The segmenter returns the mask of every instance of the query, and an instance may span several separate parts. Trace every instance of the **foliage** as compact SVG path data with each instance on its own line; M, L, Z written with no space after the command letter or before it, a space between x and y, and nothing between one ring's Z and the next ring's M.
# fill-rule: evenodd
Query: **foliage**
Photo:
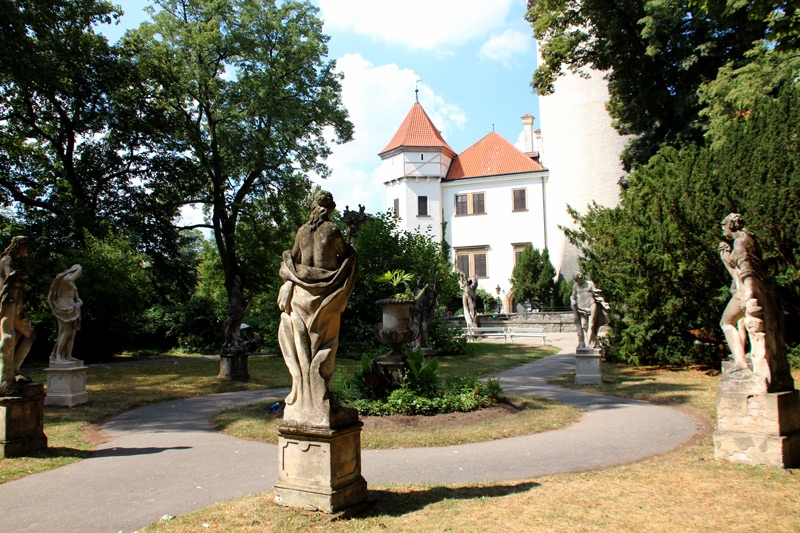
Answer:
M556 271L549 259L549 254L546 249L541 252L528 244L520 255L512 272L511 282L515 300L520 302L529 301L534 308L549 308L565 304L560 299L561 295L555 281Z
M790 18L796 11L785 0L758 2L706 2L722 9L703 9L695 3L678 0L627 0L611 3L601 0L538 0L527 13L527 20L532 23L542 59L531 83L539 94L548 94L554 91L554 82L566 69L589 76L584 69L591 68L607 78L610 100L607 106L619 133L633 135L622 157L627 169L645 164L665 143L674 146L703 140L704 120L698 115L702 106L696 93L700 85L715 79L719 68L731 62L738 64L746 62L745 55L755 41L764 38L777 7L786 10Z
M286 205L311 189L306 173L329 174L323 159L331 152L325 139L332 135L336 142L346 142L352 138L352 126L341 103L339 77L332 61L325 62L327 43L316 8L307 2L260 0L198 1L161 0L159 11L151 11L153 21L126 35L124 45L150 81L149 101L166 116L171 129L162 144L174 153L185 154L198 192L186 202L204 205L224 272L225 286L230 291L235 275L242 275L245 287L250 283L240 268L238 238L240 221L248 217L253 225L259 222L258 212L271 204Z
M387 264L405 273L415 272L418 283L432 283L438 279L441 289L438 300L444 303L459 292L458 278L452 271L452 267L444 255L440 244L430 236L400 230L395 219L387 213L370 216L368 221L364 224L354 242L359 258L359 277L346 309L343 313L340 332L340 354L345 357L354 357L360 359L363 353L373 353L380 345L374 335L373 326L380 321L380 309L375 302L392 296L396 292L390 284L375 280L386 273Z
M441 385L441 381L439 377L439 367L438 358L434 357L428 361L425 361L421 350L414 350L406 347L404 350L408 369L403 375L403 385L409 389L423 395L435 392L437 388Z
M71 246L83 246L86 234L97 238L124 233L140 249L151 254L175 252L177 233L171 222L178 216L178 205L186 184L181 179L180 156L151 150L153 135L138 107L144 100L138 91L141 86L137 71L120 48L109 45L105 37L93 32L97 24L114 22L121 14L111 2L96 0L76 2L64 0L2 0L0 10L4 16L0 44L4 52L0 58L0 202L12 205L30 233L41 236L52 252L63 252Z
M706 149L688 145L680 150L665 148L647 165L630 175L618 208L609 209L594 205L584 217L573 213L581 228L567 233L571 240L581 247L588 261L583 266L611 304L612 318L607 357L624 362L669 364L706 361L721 357L724 344L717 324L729 296L730 279L717 254L717 244L721 239L720 222L729 212L739 212L757 239L785 310L789 344L797 344L800 327L800 219L795 215L800 207L800 142L800 91L796 83L784 86L777 98L766 100L745 117L729 122L724 131L725 142Z
M414 273L407 273L402 270L395 270L393 271L388 271L381 275L376 277L375 280L382 283L386 283L390 284L395 292L392 298L410 300L414 299L414 295L410 287L410 282L414 280Z
M478 288L475 293L476 299L476 313L493 313L497 311L498 307L498 298L482 288Z
M442 380L439 375L439 362L437 356L426 362L421 350L413 350L406 347L404 351L407 365L400 380L396 382L390 372L380 369L375 357L364 355L361 361L361 368L355 372L352 379L339 380L334 383L334 394L337 401L342 405L358 409L362 415L380 416L394 414L405 414L409 415L442 413L472 410L490 405L503 394L498 379L489 379L483 384L478 377L461 375Z

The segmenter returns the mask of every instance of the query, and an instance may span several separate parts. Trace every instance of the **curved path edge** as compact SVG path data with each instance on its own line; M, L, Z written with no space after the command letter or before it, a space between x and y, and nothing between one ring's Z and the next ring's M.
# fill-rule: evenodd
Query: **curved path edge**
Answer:
M0 531L72 532L131 532L161 519L164 515L177 516L223 501L273 489L278 477L277 446L233 438L215 432L209 421L220 408L288 394L288 388L197 397L139 408L111 419L103 428L109 437L89 458L67 466L0 485L3 514ZM501 384L506 393L539 395L573 405L585 413L579 421L561 430L468 445L398 450L367 450L362 452L362 473L368 483L465 483L487 481L516 481L559 472L594 470L618 464L624 464L669 451L687 441L699 431L697 421L679 411L642 402L574 391L545 383L547 378L575 370L575 357L564 344L575 341L568 339L561 340L561 353L500 374Z

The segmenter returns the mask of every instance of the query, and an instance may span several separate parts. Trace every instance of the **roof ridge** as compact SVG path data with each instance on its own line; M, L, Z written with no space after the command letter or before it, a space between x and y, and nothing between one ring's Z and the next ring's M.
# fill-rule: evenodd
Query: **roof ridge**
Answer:
M378 153L379 157L392 150L402 147L438 147L450 152L452 157L457 153L449 146L422 107L418 102L415 102L391 140L385 148Z

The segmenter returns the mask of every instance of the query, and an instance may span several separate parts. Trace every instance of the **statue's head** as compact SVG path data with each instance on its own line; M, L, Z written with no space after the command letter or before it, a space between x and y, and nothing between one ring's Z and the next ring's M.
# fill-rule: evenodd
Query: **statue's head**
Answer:
M740 231L744 228L744 221L739 213L731 213L722 220L721 224L723 232L727 237L732 233Z
M333 210L336 206L332 194L329 192L321 189L316 192L312 198L312 210L318 207L325 208L329 212Z
M2 255L10 255L16 257L23 256L27 254L29 247L29 240L24 236L14 236L8 246L4 251Z
M574 281L578 283L582 283L584 281L585 277L584 273L580 270L579 270L574 273L572 277Z

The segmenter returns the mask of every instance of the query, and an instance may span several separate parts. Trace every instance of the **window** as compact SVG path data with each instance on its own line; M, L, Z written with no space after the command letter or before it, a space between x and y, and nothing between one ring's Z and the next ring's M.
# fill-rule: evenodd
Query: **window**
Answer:
M472 193L472 214L485 214L484 197L484 193Z
M418 196L418 216L428 216L428 196Z
M421 156L420 160L423 161L424 161L424 154L421 154Z
M488 277L488 268L487 264L488 252L488 246L479 246L477 247L455 248L456 268L468 276L475 276L479 278L484 278Z
M478 193L460 194L455 194L455 215L485 214L485 197L483 192Z
M522 252L524 251L526 247L531 245L531 243L528 242L524 243L512 243L514 254L514 265L516 265Z
M467 254L460 254L456 256L456 265L458 270L468 276L470 272L470 256Z
M460 194L455 196L455 215L468 215L468 195L464 194Z
M526 189L513 189L513 211L527 211L527 204Z
M399 218L400 214L400 207L399 198L395 198L393 201L393 214L395 218Z

